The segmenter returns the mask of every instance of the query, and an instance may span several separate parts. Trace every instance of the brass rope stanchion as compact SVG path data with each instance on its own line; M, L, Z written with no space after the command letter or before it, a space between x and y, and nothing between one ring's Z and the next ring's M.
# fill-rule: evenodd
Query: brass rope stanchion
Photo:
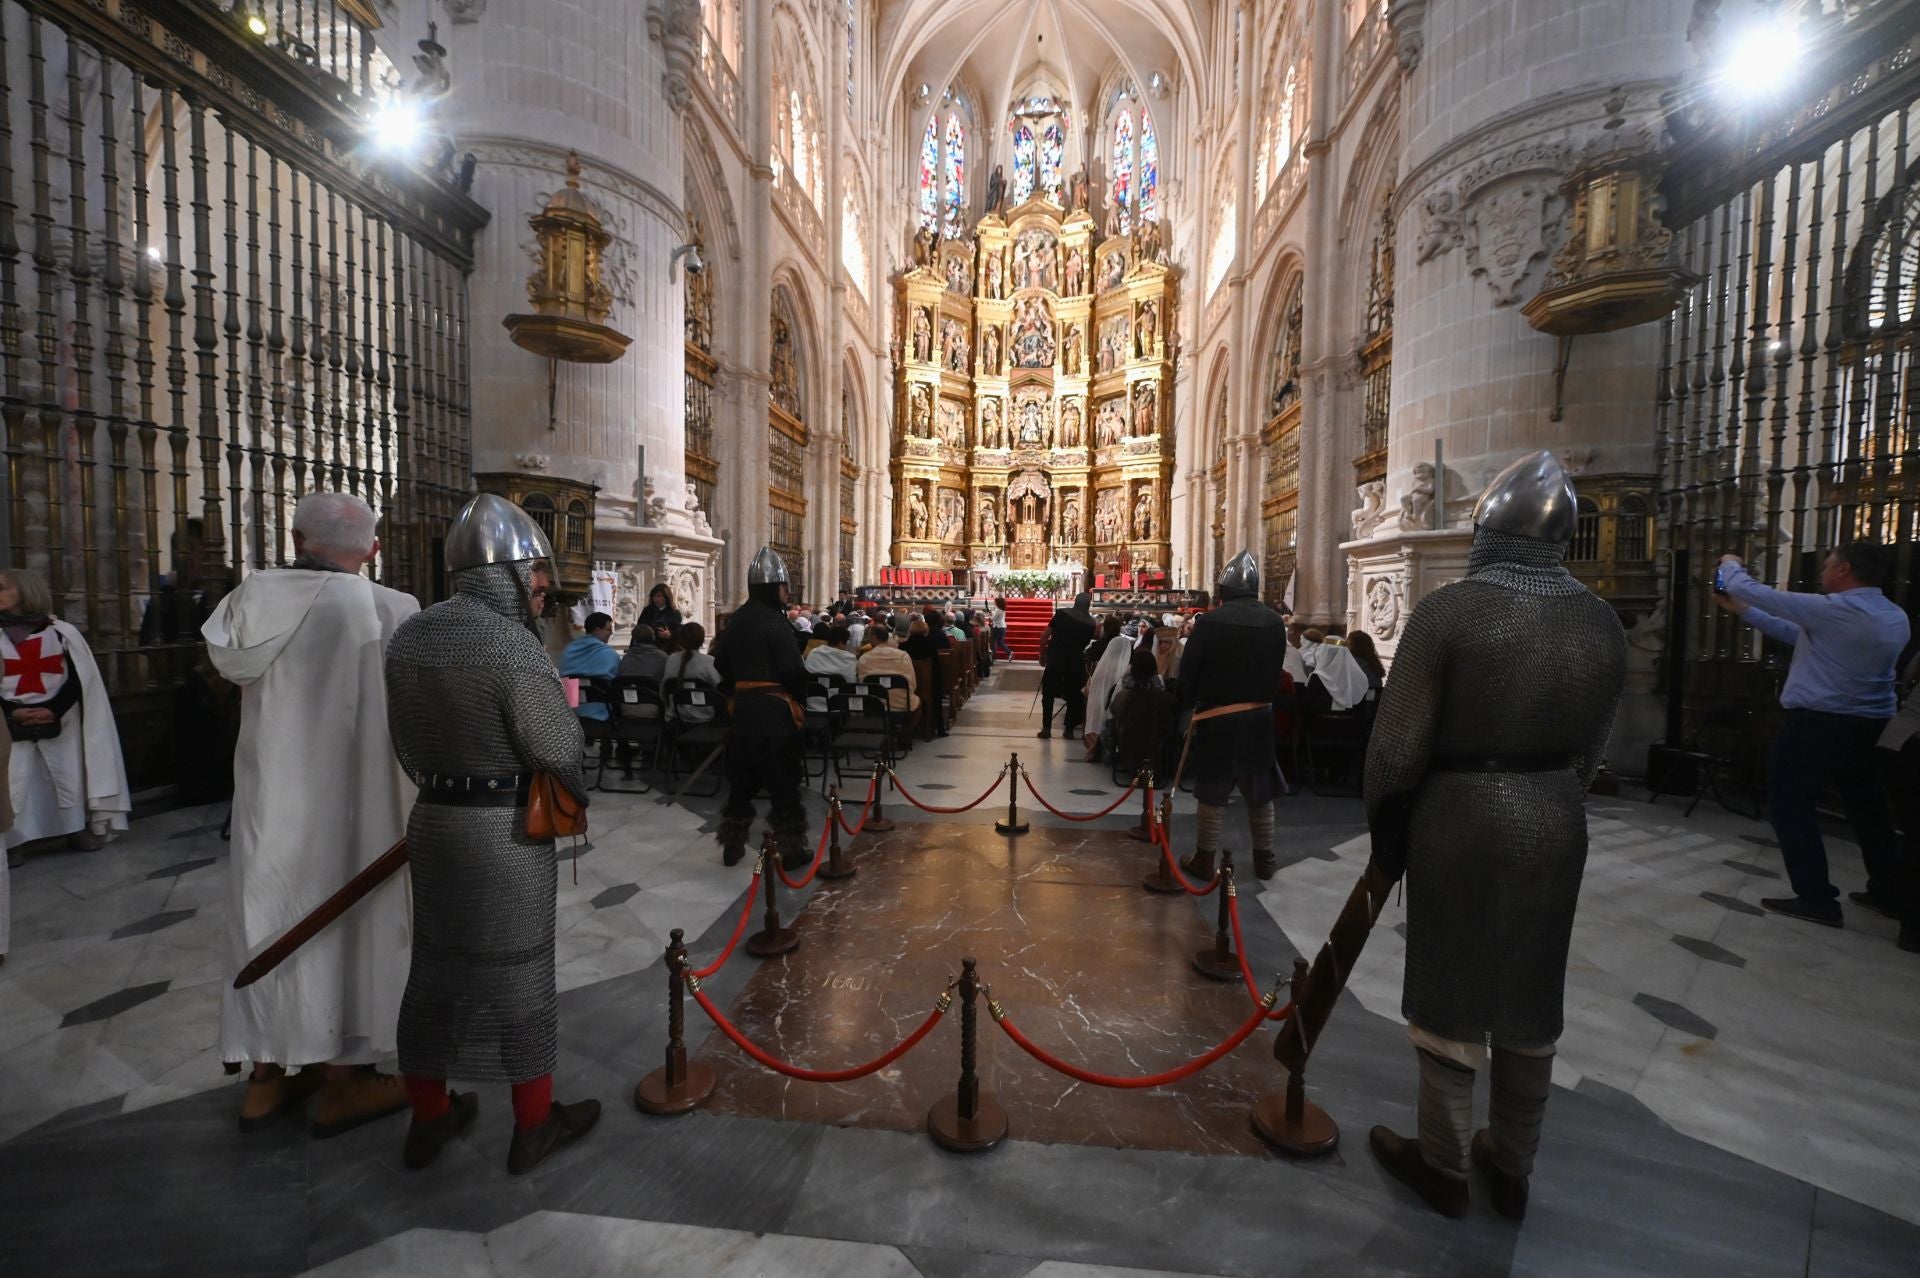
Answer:
M874 785L871 809L861 827L863 831L878 833L890 832L896 828L896 823L884 815L882 800L886 784L892 779L890 768L882 767L879 776Z
M996 1146L1009 1132L1005 1112L990 1096L982 1095L977 1074L977 998L980 991L974 958L964 958L959 987L962 1004L961 1049L961 1072L956 1093L937 1101L928 1112L927 1127L932 1141L951 1152L981 1152Z
M684 1042L684 975L687 969L687 957L683 929L672 929L666 951L666 963L669 987L669 1023L664 1066L646 1075L635 1088L634 1105L642 1112L655 1115L671 1115L685 1113L700 1105L714 1091L715 1081L711 1069L703 1063L689 1063Z
M1009 788L1008 810L1006 819L995 823L995 832L1010 836L1023 835L1029 831L1029 824L1020 820L1017 808L1017 787L1015 783L1021 771L1017 753L1012 751L1009 766Z
M744 947L749 954L759 958L773 957L794 950L799 944L797 932L793 927L782 927L777 901L778 866L776 843L769 830L763 836L761 851L765 896L764 928L747 939Z
M1128 837L1136 841L1153 842L1155 838L1154 791L1155 778L1151 767L1144 767L1134 780L1142 787L1142 807L1140 825L1128 832Z
M1279 1031L1280 1036L1297 1035L1299 1068L1290 1071L1284 1095L1269 1096L1256 1103L1251 1112L1251 1124L1256 1134L1282 1152L1298 1156L1315 1156L1331 1152L1338 1145L1339 1127L1327 1112L1305 1097L1304 1064L1311 1047L1300 1009L1309 966L1304 958L1295 958L1291 987L1293 1013Z
M1196 953L1193 959L1193 967L1201 974L1215 980L1232 981L1241 979L1239 960L1231 945L1229 912L1235 892L1231 851L1223 849L1221 854L1219 903L1216 932L1213 945Z
M829 880L838 880L852 877L858 870L843 859L841 840L842 808L837 785L830 790L828 802L831 837L827 861L817 872L818 877Z
M1184 890L1178 880L1174 878L1168 864L1169 854L1157 854L1154 858L1154 872L1141 880L1141 886L1148 891L1164 894L1180 893ZM1152 830L1156 853L1160 852L1160 843L1165 840L1170 822L1174 791L1170 788L1161 796L1157 824ZM1149 773L1149 785L1152 778Z

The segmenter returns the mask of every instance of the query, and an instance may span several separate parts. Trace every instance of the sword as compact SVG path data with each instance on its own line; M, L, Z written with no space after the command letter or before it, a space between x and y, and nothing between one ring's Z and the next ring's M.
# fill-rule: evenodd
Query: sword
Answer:
M721 741L689 776L677 792L671 795L662 795L654 801L659 805L666 805L676 802L685 794L704 772L725 750L727 742Z
M1316 956L1296 1000L1292 1016L1276 1037L1273 1054L1291 1074L1299 1075L1353 969L1393 886L1371 862L1357 881L1328 938Z
M235 989L245 988L273 970L298 949L333 922L408 862L408 845L403 837L386 852L359 872L347 883L244 966L232 984Z

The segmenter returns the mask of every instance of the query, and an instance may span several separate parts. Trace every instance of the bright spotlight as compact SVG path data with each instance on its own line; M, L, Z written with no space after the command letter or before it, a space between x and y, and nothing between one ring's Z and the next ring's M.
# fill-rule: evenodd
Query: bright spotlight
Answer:
M1798 75L1805 48L1797 16L1774 14L1756 20L1731 35L1721 72L1722 90L1731 96L1751 100L1776 96L1792 84Z
M146 251L148 256L151 260L158 261L162 260L163 255L161 249L157 246L149 246Z
M412 100L395 96L382 105L372 118L370 131L372 140L378 149L391 153L405 153L415 149L425 132L425 118L420 106Z
M268 26L263 16L256 11L247 18L246 23L248 29L254 36L263 37L268 33Z

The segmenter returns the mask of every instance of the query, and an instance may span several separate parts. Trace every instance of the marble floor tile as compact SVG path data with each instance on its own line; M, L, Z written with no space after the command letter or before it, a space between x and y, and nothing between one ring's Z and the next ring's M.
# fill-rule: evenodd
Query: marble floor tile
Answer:
M308 1271L304 1278L426 1278L499 1278L484 1235L461 1231L432 1229L411 1229Z

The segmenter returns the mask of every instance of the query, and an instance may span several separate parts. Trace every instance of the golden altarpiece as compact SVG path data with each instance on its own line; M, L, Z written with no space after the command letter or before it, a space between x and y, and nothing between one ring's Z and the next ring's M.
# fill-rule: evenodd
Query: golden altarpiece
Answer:
M1084 206L1069 212L1043 195L978 221L971 239L918 233L914 266L898 280L892 475L895 514L892 559L896 566L955 570L963 582L983 584L1001 570L1054 571L1079 586L1126 570L1162 584L1170 558L1168 515L1174 451L1171 435L1174 352L1169 343L1179 273L1166 265L1159 224L1144 221L1132 235L1100 236Z

